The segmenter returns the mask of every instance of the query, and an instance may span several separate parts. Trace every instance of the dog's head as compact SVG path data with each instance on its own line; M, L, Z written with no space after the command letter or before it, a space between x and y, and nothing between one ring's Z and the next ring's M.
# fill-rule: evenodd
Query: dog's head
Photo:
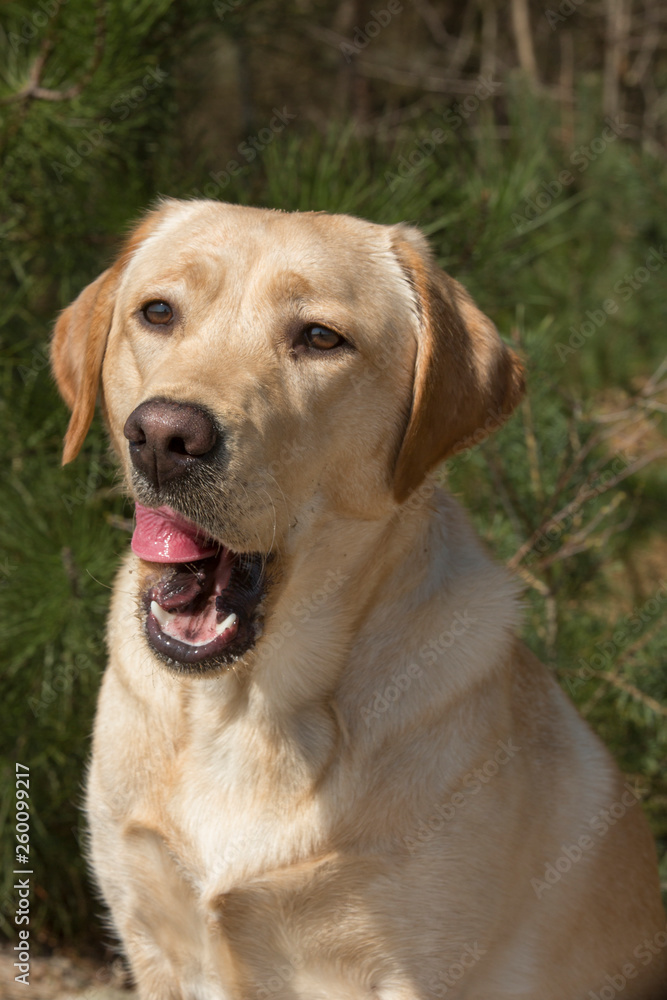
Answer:
M376 225L349 217L316 213L290 214L203 201L167 200L135 229L115 262L64 311L56 326L51 355L56 381L72 412L62 461L75 458L90 426L100 383L102 404L111 438L138 508L134 548L146 567L144 598L148 642L163 659L183 668L207 671L242 655L255 639L267 557L286 551L325 520L337 517L370 520L386 517L409 497L439 461L475 442L506 419L524 391L521 365L462 287L436 267L424 238L411 227Z

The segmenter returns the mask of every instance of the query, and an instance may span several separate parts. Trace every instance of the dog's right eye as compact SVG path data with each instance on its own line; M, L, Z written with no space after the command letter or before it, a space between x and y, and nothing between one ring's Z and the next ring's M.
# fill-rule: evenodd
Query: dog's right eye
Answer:
M142 307L141 311L144 318L153 325L165 325L171 322L173 318L173 311L170 305L166 301L156 300L148 303Z
M306 329L303 335L303 340L307 347L319 351L327 351L332 350L346 343L344 338L333 330L319 325L312 325Z

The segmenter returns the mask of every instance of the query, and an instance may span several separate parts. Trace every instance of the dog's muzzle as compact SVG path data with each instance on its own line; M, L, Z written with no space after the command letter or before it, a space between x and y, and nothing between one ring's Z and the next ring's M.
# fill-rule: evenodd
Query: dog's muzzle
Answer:
M240 658L255 642L261 631L261 602L264 595L264 558L261 554L235 553L175 508L200 509L201 479L219 467L223 438L212 417L201 406L155 398L140 404L128 417L124 430L135 472L137 492L146 503L136 504L136 525L132 542L133 552L154 568L148 577L148 586L141 598L147 642L163 661L179 670L203 673L225 666Z

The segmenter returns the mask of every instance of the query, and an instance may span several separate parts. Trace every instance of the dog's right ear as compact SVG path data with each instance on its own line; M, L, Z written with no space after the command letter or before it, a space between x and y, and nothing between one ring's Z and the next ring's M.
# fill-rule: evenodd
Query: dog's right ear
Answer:
M56 324L51 344L51 364L55 380L61 394L72 412L64 442L62 465L67 464L77 456L92 422L108 335L112 324L116 292L125 268L135 250L155 228L158 218L164 214L164 207L150 212L134 230L126 241L115 263L82 291L74 302L62 312Z
M114 298L122 270L118 261L81 292L77 298L60 316L56 324L51 345L51 361L53 373L60 392L72 412L65 438L62 463L66 464L74 459L80 450L93 418L102 364L113 313Z

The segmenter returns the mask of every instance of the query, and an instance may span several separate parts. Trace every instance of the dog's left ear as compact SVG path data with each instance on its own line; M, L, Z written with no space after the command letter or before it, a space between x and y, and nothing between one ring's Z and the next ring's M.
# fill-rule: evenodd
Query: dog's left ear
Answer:
M438 267L422 234L416 229L399 226L394 229L393 249L414 293L419 316L419 329L410 414L394 469L394 494L399 503L404 501L434 466L447 457L477 443L506 420L521 399L524 389L523 368L517 356L501 340L493 323L479 310L466 290Z

